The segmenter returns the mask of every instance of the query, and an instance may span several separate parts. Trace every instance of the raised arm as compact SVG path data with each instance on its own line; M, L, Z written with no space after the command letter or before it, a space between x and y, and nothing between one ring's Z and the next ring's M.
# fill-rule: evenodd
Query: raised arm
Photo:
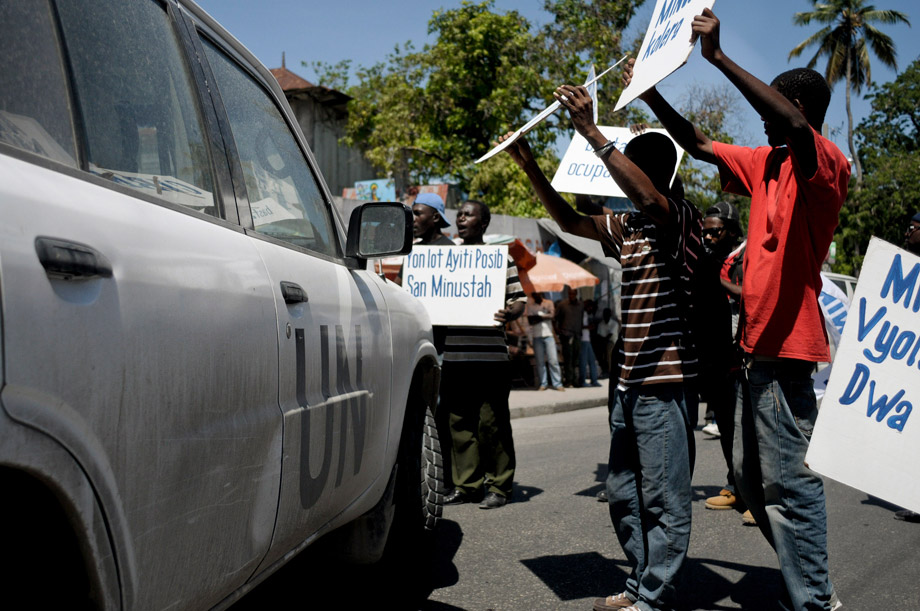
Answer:
M813 176L817 168L817 158L813 133L803 111L802 103L798 100L790 101L778 91L744 70L725 55L720 46L720 22L708 7L702 14L693 18L692 29L694 36L700 36L701 50L703 57L721 71L748 101L760 115L771 131L788 143L801 169L806 176Z
M614 180L633 204L655 222L659 224L665 224L670 220L668 199L656 187L650 178L637 166L617 149L611 146L600 157ZM585 86L562 85L553 94L569 112L575 129L597 151L607 143L607 139L600 131L593 119L593 101Z
M532 184L541 202L552 217L565 232L583 237L594 239L598 238L596 226L594 222L590 217L579 214L570 205L551 185L549 181L537 164L526 140L522 137L509 146L506 150L515 162L525 173ZM511 136L512 131L499 139L500 143Z
M689 154L696 159L715 164L716 160L713 152L711 139L676 111L661 95L656 88L653 87L639 96L650 108L664 127L679 145ZM631 82L635 60L631 58L625 66L623 78L625 86Z

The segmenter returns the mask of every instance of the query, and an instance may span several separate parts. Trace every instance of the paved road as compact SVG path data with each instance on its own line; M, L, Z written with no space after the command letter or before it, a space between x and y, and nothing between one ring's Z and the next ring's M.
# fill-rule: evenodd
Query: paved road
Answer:
M605 505L594 500L606 472L607 432L605 407L513 420L519 465L513 502L500 510L484 511L473 505L447 507L438 536L437 556L432 567L435 588L422 608L429 611L542 610L589 610L593 598L618 591L626 580L626 563L614 536ZM920 525L892 520L894 507L840 484L828 482L831 573L847 611L920 609ZM756 528L742 526L738 512L705 510L703 500L720 489L725 474L718 442L697 433L698 458L694 481L694 518L684 602L685 609L719 609L773 610L782 584L774 555ZM416 608L398 601L399 593L387 592L370 571L332 565L309 549L292 569L267 582L238 609Z

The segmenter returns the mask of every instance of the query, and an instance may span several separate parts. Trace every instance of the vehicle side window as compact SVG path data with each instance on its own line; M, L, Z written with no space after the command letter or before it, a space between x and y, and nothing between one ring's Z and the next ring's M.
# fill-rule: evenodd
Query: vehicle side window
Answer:
M64 38L73 72L74 87L86 133L89 171L102 177L145 193L213 215L217 214L210 161L190 75L182 56L181 47L164 6L154 0L127 2L116 0L57 0Z
M326 203L317 182L284 118L267 92L235 63L210 43L205 42L206 55L214 73L216 82L229 118L235 144L240 158L256 231L313 251L337 257L337 247Z
M0 141L65 164L77 166L69 101L48 2L27 2L4 0L0 2L0 127Z

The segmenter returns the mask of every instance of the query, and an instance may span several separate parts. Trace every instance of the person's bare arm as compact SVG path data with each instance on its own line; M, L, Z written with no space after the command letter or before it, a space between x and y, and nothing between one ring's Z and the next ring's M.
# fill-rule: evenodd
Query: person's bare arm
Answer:
M775 89L755 77L732 61L722 50L720 44L720 21L709 8L703 10L703 14L694 17L692 24L693 35L700 37L701 51L703 57L721 71L771 127L786 138L802 172L808 177L812 177L817 169L817 155L812 130L804 114L801 102L789 100Z
M598 239L596 225L590 217L579 214L571 206L551 185L549 181L537 164L526 140L522 137L509 146L506 150L518 166L524 171L534 188L541 202L552 217L565 232L583 237L594 239ZM512 131L500 138L500 143L512 135Z
M737 285L724 278L720 278L721 283L724 289L731 295L735 297L740 297L742 293L742 287L739 285Z
M663 224L668 223L670 210L668 199L660 193L646 174L616 148L614 146L601 158L614 180L634 205L656 223ZM607 143L607 139L600 131L593 119L593 101L585 86L562 85L553 94L569 112L575 129L595 150Z
M517 320L522 315L524 311L525 302L521 301L517 301L495 313L494 318L497 321L504 324Z
M713 152L711 139L694 125L676 111L663 97L656 88L654 87L639 95L639 98L647 104L667 131L681 147L689 154L696 159L715 164L716 160ZM631 58L624 67L623 79L624 85L628 86L632 79L635 60Z

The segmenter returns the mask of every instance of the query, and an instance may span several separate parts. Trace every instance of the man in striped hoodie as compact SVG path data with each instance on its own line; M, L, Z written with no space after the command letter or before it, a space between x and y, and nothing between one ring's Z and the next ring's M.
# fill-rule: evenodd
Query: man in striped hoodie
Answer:
M639 212L585 216L578 213L554 190L537 165L523 138L506 149L527 175L546 209L566 232L600 241L605 253L618 259L622 266L622 347L618 355L619 380L611 398L611 438L607 492L611 519L631 568L625 591L595 601L594 610L654 611L673 608L678 602L675 590L676 577L686 558L691 518L691 474L694 455L693 426L699 405L694 381L697 367L689 320L692 316L691 284L701 247L701 215L694 205L673 194L670 185L677 152L671 140L660 133L646 133L631 140L622 154L602 134L593 121L593 104L586 88L565 85L556 90L556 97L568 110L576 130L585 138Z

